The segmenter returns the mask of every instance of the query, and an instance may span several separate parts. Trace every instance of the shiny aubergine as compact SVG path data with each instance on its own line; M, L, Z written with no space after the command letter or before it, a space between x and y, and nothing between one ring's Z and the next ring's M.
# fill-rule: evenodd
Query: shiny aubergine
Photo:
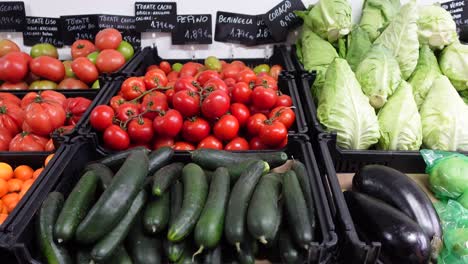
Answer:
M430 238L433 249L433 253L438 253L442 245L442 230L439 218L431 201L424 191L412 180L406 175L395 169L380 165L367 165L360 170L353 178L353 190L363 193L383 201L393 206L401 211L418 223L428 237Z
M419 264L428 263L431 255L431 245L429 239L418 224L399 210L381 201L362 193L346 191L344 195L353 220L359 232L364 234L365 237L373 241L382 242L381 260L385 263L414 264Z

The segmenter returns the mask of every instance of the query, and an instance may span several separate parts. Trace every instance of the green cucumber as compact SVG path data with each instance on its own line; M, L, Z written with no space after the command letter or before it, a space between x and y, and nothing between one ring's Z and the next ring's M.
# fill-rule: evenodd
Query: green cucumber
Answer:
M138 146L133 148L118 152L114 154L110 155L107 156L95 162L105 165L115 171L120 167L131 153L139 151L143 151L147 156L150 152L151 151L147 148L142 146Z
M262 177L256 187L249 204L247 216L247 226L251 235L262 243L267 244L273 241L278 231L280 218L280 212L279 201L281 189L281 176L276 173L271 173Z
M227 168L233 165L249 160L263 160L269 164L270 168L274 168L283 165L288 159L287 153L281 152L268 152L246 153L238 153L221 150L209 149L198 149L191 152L191 156L193 161L201 166L206 169L214 170L219 167L225 167Z
M245 233L245 219L248 206L256 185L265 171L269 169L268 164L263 161L257 161L250 165L242 174L233 187L230 196L226 212L225 229L225 233L227 240L239 250L239 243L243 240Z
M307 250L313 240L312 228L308 213L308 209L300 184L294 171L287 171L283 177L283 192L285 203L286 215L292 236L297 244L299 246Z
M106 189L84 219L80 224L76 232L76 237L77 241L86 244L90 244L95 242L103 237L113 229L126 214L138 192L142 189L148 169L148 160L144 151L133 151L128 157L120 169L115 175L110 186Z
M206 170L204 168L205 175L208 182L211 182L211 180L214 174L214 171Z
M247 169L250 165L259 160L250 159L252 160L247 160L239 163L233 164L229 165L231 166L226 167L229 173L231 181L231 183L235 183L243 172ZM210 183L214 172L215 171L205 170L204 170L208 180Z
M291 238L288 231L286 229L282 229L280 232L279 243L279 247L281 259L283 263L290 264L300 264L305 262L304 257L301 252L294 244L294 243Z
M238 259L241 264L255 264L255 255L257 254L258 250L258 245L256 241L252 238L247 236L241 244L240 242L240 246L237 251L237 255Z
M170 195L170 224L173 223L182 206L183 198L183 187L181 181L177 181L171 186ZM164 241L164 247L166 255L170 261L175 262L180 259L183 253L186 246L185 241L179 242L172 242L166 239Z
M76 254L76 263L79 264L88 264L92 261L89 249L81 247L79 247Z
M66 242L70 240L74 237L77 227L84 218L93 203L99 179L93 170L91 170L84 173L84 174L75 186L65 202L56 222L54 231L55 238L58 243Z
M165 166L158 170L156 172L153 176L153 182L152 193L157 196L161 196L170 186L170 185L180 177L184 164L179 162L175 163L173 163Z
M182 177L184 188L184 195L182 207L173 223L171 225L167 237L170 241L175 242L181 241L183 239L188 236L195 226L205 203L208 191L208 184L204 172L201 167L193 163L189 163L183 168Z
M199 263L197 259L194 257L193 256L193 251L194 251L192 247L188 247L183 253L181 257L176 263L179 264L195 264Z
M312 231L312 235L314 235L316 226L315 209L312 192L311 189L310 179L309 178L304 164L297 160L294 160L293 164L291 169L295 172L301 186L308 209L310 224L311 222Z
M142 264L158 264L162 263L161 256L160 242L157 238L146 235L141 224L142 219L141 212L135 220L131 228L126 240L128 249L135 263Z
M111 184L114 174L110 168L103 164L97 163L90 163L92 164L88 164L85 168L85 172L90 170L94 171L96 175L100 178L99 184L99 188L103 191Z
M95 244L91 252L92 259L98 262L103 261L111 257L117 247L120 245L127 235L135 219L140 211L143 207L146 199L146 195L145 191L140 191L140 192L131 204L130 208L125 215L114 229L104 237Z
M224 223L225 210L229 196L230 188L230 176L226 168L220 167L214 173L212 181L210 186L208 198L207 199L202 212L195 228L194 237L195 243L201 248L194 254L200 254L204 248L213 248L217 246L222 236Z
M216 248L209 250L204 254L202 263L205 264L223 263L222 256L222 252L221 245L218 245Z
M131 264L133 263L127 251L123 245L119 245L115 250L113 254L109 259L104 262L104 264Z
M152 197L150 202L148 203L143 211L143 226L145 230L148 234L156 234L160 232L166 228L168 224L169 220L170 210L170 192L165 192L161 198Z
M149 161L148 174L152 175L158 170L170 162L173 156L174 152L173 148L167 147L163 147L151 152L148 157Z
M64 202L64 198L62 194L58 192L51 192L47 197L43 203L40 209L36 223L36 235L40 247L40 251L44 257L47 263L62 263L66 264L69 263L74 263L72 259L65 248L55 243L53 233L55 224L60 211Z

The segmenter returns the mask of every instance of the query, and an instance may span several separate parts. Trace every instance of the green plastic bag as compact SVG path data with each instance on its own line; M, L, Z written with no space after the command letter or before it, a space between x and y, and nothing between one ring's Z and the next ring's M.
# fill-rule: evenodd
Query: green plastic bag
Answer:
M453 200L448 200L448 202L439 202L435 203L435 207L440 218L444 234L443 237L444 243L444 247L438 258L438 264L464 264L468 263L468 209L464 208L461 204Z
M458 153L425 149L420 151L426 163L426 171L429 175L429 182L432 190L438 198L444 199L448 198L457 199L463 194L468 191L468 157Z

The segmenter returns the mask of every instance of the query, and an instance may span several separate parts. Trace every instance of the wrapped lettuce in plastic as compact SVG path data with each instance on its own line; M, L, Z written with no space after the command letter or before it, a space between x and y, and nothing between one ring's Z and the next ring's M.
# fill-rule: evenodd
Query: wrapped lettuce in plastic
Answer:
M378 142L379 136L379 128L377 118L375 111L369 103L368 99L363 93L360 86L346 60L337 57L328 68L326 73L325 82L319 98L317 113L319 121L325 126L328 131L333 131L337 132L337 145L344 149L366 149Z
M379 112L378 115L378 119L380 131L380 138L376 148L386 150L419 150L422 143L422 129L420 116L416 104L414 100L411 86L406 81L402 81L393 95Z
M423 143L426 148L450 151L468 151L468 108L456 91L446 76L441 76L435 79L423 104L420 111L422 121L423 133Z
M446 46L451 44L457 40L458 38L456 30L456 25L453 19L451 14L443 8L439 6L435 5L431 5L422 7L419 12L419 18L417 22L418 27L419 41L421 44L425 44L429 45L432 49L442 49Z
M362 61L369 50L371 48L372 44L366 31L360 27L356 26L347 37L347 48L346 59L354 72L361 61Z
M423 103L431 87L434 80L441 75L441 74L437 60L433 52L428 45L422 45L419 52L419 56L418 63L415 70L411 76L409 82L413 89L414 98L419 109Z
M392 95L398 86L401 80L401 75L398 63L395 59L391 52L381 45L374 45L358 66L356 70L356 77L360 84L365 95L369 97L370 104L376 109L380 109L387 102L387 98Z
M364 6L362 10L361 22L359 24L369 35L370 40L373 41L380 35L381 29L386 27L390 21L392 21L395 16L400 8L400 0L364 0Z
M307 11L299 11L295 13L304 20L305 25L310 28L322 38L327 40L330 42L335 42L342 36L349 34L351 27L351 6L347 0L320 0L317 4Z
M392 52L392 53L396 58L399 64L402 77L405 81L409 78L416 67L418 61L419 53L418 28L416 22L418 18L417 5L415 0L410 0L408 3L402 6L399 12L373 44L381 44Z
M446 75L450 80L455 88L459 91L468 90L468 45L464 45L458 42L455 42L444 49L441 54L439 60L440 68L444 75Z

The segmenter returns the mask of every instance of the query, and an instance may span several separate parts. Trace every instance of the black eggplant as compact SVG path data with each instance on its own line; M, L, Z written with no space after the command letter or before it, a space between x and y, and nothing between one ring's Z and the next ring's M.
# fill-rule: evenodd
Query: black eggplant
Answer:
M395 169L380 165L367 165L360 170L353 178L353 190L363 193L383 201L397 208L419 224L427 236L431 239L431 243L433 248L433 253L437 254L441 248L442 244L442 230L438 215L435 210L431 201L424 191L412 180L406 175Z
M428 263L431 253L431 245L429 239L418 224L399 210L381 201L367 195L350 191L346 191L344 195L350 211L354 223L357 227L365 236L373 241L377 241L382 243L382 250L381 252L382 258L387 263L411 264L416 263L420 264L424 263Z

